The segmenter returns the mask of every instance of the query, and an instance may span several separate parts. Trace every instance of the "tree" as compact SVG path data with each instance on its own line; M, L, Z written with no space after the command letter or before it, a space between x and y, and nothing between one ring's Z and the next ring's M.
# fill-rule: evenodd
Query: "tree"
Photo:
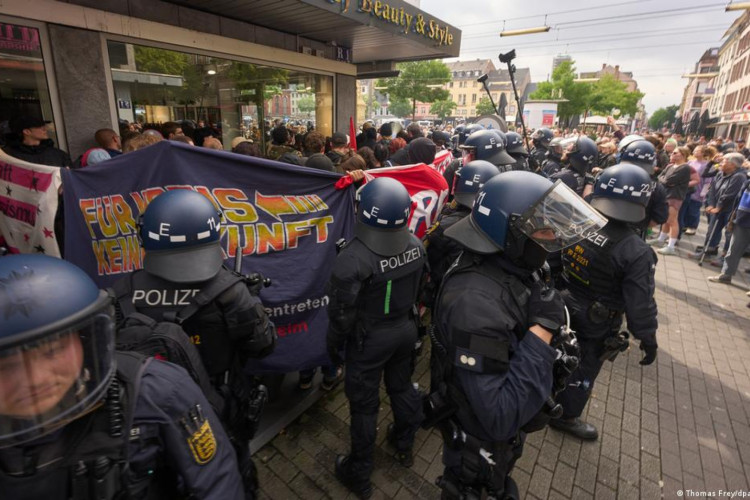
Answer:
M452 114L453 110L457 107L457 104L451 100L448 99L444 100L440 100L436 101L432 104L430 109L430 113L438 116L439 118L444 119Z
M665 108L660 108L655 111L654 112L648 122L651 129L658 130L662 128L666 122L669 129L676 119L675 116L679 108L679 105L673 105Z
M627 84L617 79L612 74L605 74L596 82L592 85L590 94L587 99L587 109L593 113L603 115L609 115L612 109L616 108L620 109L622 114L633 116L638 112L638 103L644 94L638 91L627 91Z
M558 114L561 120L565 121L575 116L582 114L587 108L587 97L591 91L591 85L586 83L575 81L576 77L575 67L573 61L563 61L553 72L551 81L543 82L539 83L537 90L530 95L530 99L563 99L567 100L558 104Z
M497 113L497 112L492 103L489 97L482 97L477 104L476 109L476 113L478 116L487 115L493 115Z
M300 112L304 113L308 113L308 115L316 109L316 102L314 97L310 95L302 97L298 100L298 107Z
M451 72L447 65L437 59L428 61L419 61L396 64L400 72L399 77L378 80L376 86L385 88L391 102L397 101L410 100L412 105L412 118L416 118L416 101L430 103L440 100L447 100L451 93L440 87L451 80Z
M186 54L174 51L156 48L139 46L135 46L134 51L136 67L136 71L174 75L182 75L186 67L190 66L190 57Z
M393 98L390 102L388 108L391 115L402 118L406 117L412 109L411 105L407 99L401 99Z

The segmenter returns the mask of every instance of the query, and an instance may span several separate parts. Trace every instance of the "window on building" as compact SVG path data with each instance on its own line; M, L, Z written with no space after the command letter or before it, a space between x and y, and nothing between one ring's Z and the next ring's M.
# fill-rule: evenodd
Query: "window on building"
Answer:
M472 104L476 104L477 100L477 94L475 93L473 94L472 95Z
M142 46L115 41L107 41L118 117L130 122L151 123L185 120L218 124L224 135L222 143L229 149L232 139L239 132L262 143L266 138L250 136L252 129L267 120L280 119L295 119L313 122L317 130L326 135L332 135L333 113L333 78L329 76L165 49ZM293 112L288 97L296 90L300 95ZM171 61L168 73L164 69L163 60Z
M453 81L452 81L448 83L448 87L451 88L453 88Z
M54 122L52 104L45 71L45 63L42 52L40 31L36 28L19 24L0 23L0 93L0 124L16 116L27 116L47 121ZM49 136L57 145L58 139L54 127L48 127Z

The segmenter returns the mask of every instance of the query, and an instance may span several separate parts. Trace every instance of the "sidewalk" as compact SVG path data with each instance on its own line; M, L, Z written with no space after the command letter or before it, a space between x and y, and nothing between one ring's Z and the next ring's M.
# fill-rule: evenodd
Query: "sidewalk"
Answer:
M585 444L549 428L529 436L523 455L513 473L524 498L627 499L689 498L703 492L750 491L750 311L745 291L750 289L750 275L742 271L750 266L750 259L743 259L733 285L709 283L705 278L720 272L707 261L701 269L686 253L703 239L695 236L684 238L679 256L659 256L656 279L659 314L659 353L656 364L641 368L637 343L613 363L606 363L595 385L592 398L583 417L600 428L600 440ZM352 498L333 476L334 455L349 452L348 404L341 386L319 402L255 455L262 490L261 498L286 499ZM374 498L441 498L433 480L442 473L440 434L419 430L415 445L415 465L408 470L395 463L385 440L386 426L393 419L383 389L373 481L376 488ZM414 374L421 387L428 386L428 355L423 355Z

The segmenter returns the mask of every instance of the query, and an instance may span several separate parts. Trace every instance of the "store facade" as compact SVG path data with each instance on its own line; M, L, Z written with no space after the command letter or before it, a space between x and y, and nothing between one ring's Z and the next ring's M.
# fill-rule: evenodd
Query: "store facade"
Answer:
M6 0L0 12L0 129L17 113L49 120L53 139L74 158L93 145L93 134L98 128L117 128L124 123L158 124L168 121L207 122L221 130L225 149L237 135L249 135L261 125L278 120L314 127L327 135L347 127L350 116L356 115L357 79L393 74L397 61L457 56L460 46L460 31L400 0L275 0L163 2L156 0L74 0L70 2Z

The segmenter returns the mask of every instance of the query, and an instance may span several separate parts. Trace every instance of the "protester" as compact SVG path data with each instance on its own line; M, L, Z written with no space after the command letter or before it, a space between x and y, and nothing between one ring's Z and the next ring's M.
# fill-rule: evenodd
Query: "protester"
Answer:
M685 146L679 147L674 146L670 155L671 162L659 176L659 182L667 188L667 196L669 207L669 215L667 220L662 226L660 234L656 239L649 242L650 244L667 245L656 251L664 255L676 255L675 246L678 240L679 230L678 214L683 201L687 193L690 180L690 166L686 163L690 153ZM671 144L677 144L674 140Z

